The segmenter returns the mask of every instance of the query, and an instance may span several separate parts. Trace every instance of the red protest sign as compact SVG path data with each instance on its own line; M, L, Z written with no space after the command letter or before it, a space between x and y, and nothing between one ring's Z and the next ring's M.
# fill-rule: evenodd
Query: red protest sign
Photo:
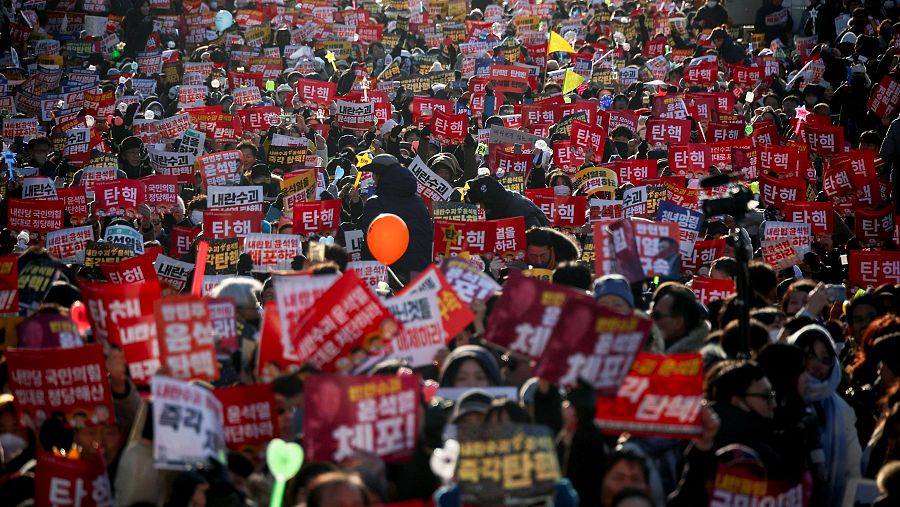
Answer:
M739 139L742 135L743 131L739 126L728 124L709 122L705 130L707 142L717 142L735 140Z
M116 263L100 262L100 268L107 280L113 283L134 283L143 282L149 280L159 280L153 266L154 258L150 255L145 253L128 259L124 259Z
M307 361L324 371L348 373L369 357L381 355L385 347L400 330L400 325L374 294L353 271L348 271L317 300L311 310L306 313L292 332L291 340L302 362Z
M89 213L85 188L80 186L74 186L72 187L57 189L58 198L64 201L65 211L70 214L72 224L77 225L85 223Z
M751 67L739 65L734 65L731 70L731 74L732 80L741 85L753 87L765 78L765 68L761 66Z
M449 113L453 113L454 107L451 101L419 96L414 96L411 108L414 122L418 122L421 118L433 116L437 112Z
M574 120L571 129L570 138L574 146L592 150L594 160L602 160L607 136L606 132L603 128L578 120Z
M768 264L772 266L777 270L787 269L801 262L802 258L798 255L789 238L781 238L774 240L764 240L760 243L764 261Z
M900 252L892 251L873 251L851 250L848 254L849 268L848 279L851 285L863 288L875 287L885 284L900 284Z
M491 222L471 222L439 219L434 221L434 235L433 258L439 260L452 254L458 254L465 252L471 255L487 255L493 252L496 239L496 225Z
M688 144L677 144L669 146L669 167L673 170L675 174L682 175L692 178L699 178L709 174L709 170L711 165L712 157L709 145L696 143Z
M333 375L308 375L304 381L304 422L305 448L309 459L340 462L360 452L373 453L390 463L409 461L416 446L419 424L419 375L394 376L380 375L362 377Z
M637 356L621 387L614 398L598 397L595 423L605 432L613 433L629 432L630 434L656 436L667 438L690 438L699 435L702 429L700 420L703 401L703 367L702 356L698 353L665 355L640 352Z
M523 93L529 88L528 73L528 69L526 68L513 65L503 65L493 64L490 66L489 77L492 87L496 91L518 93Z
M110 337L110 342L120 347L128 364L130 377L136 385L149 385L151 377L156 374L161 366L156 321L152 314L139 317L129 318L120 320L114 332Z
M340 222L341 208L341 200L335 198L335 200L304 202L296 202L294 206L293 215L293 229L295 234L300 234L304 235L313 234L326 234L335 235Z
M233 451L240 452L248 451L257 454L264 445L277 436L278 424L274 392L269 384L257 384L255 385L243 385L216 389L213 393L221 403L224 420L224 433L226 446Z
M215 352L213 333L206 301L192 295L169 297L156 301L154 310L160 347L160 357L163 364L168 368L170 376L183 380L199 379L208 380L216 380L219 375Z
M687 66L684 70L683 78L687 83L701 85L708 85L716 82L718 78L718 66L716 62L710 61L703 61L699 63Z
M892 113L900 100L900 81L896 80L887 74L880 82L873 91L868 102L868 109L878 116L884 118Z
M433 292L436 296L441 317L441 322L447 336L451 337L455 336L474 320L474 315L468 305L464 304L444 275L436 265L432 264L421 273L418 278L411 282L397 295L416 294L423 292Z
M179 257L189 252L194 239L203 231L201 229L182 226L173 226L171 236L170 253L175 257Z
M203 211L203 227L204 235L213 239L242 238L250 234L261 232L261 223L264 217L263 212L249 211L224 211L213 209L207 209Z
M257 106L241 109L238 113L242 127L245 131L256 132L265 131L274 126L280 125L281 121L281 108L277 106Z
M685 144L690 142L690 136L691 124L690 120L670 118L652 118L647 121L646 130L646 141L652 145L656 145Z
M706 277L695 276L692 280L691 287L698 300L703 304L707 305L712 301L724 299L735 293L735 284L734 280L728 279L717 279Z
M174 175L152 175L139 180L145 184L144 201L151 209L151 211L163 214L169 212L177 205L178 193L178 177Z
M302 101L325 105L331 103L336 95L337 83L302 78L297 80L296 88L297 94Z
M587 196L548 196L536 195L532 200L544 213L550 220L553 226L564 228L572 228L585 225L587 206Z
M60 456L38 449L37 454L34 481L35 492L34 503L36 507L76 506L81 507L102 507L113 505L113 494L102 452L86 453L79 457Z
M782 141L782 137L776 125L770 120L758 120L753 123L753 131L751 135L751 138L755 146L770 145L780 145Z
M844 130L843 126L832 126L828 125L818 126L814 126L808 122L805 124L805 136L811 153L818 155L835 155L844 152Z
M870 150L850 150L843 154L835 156L831 159L827 165L828 169L834 169L843 170L846 174L853 187L859 187L867 183L877 176L876 169L876 161L877 153Z
M468 119L466 113L452 114L436 111L432 117L431 129L436 139L446 144L460 144L465 138L467 133Z
M153 279L143 283L122 284L90 282L86 280L80 280L79 284L82 294L82 300L88 308L88 316L93 332L98 339L104 340L115 333L119 320L139 317L153 314L153 303L160 298L160 284Z
M636 353L641 350L652 326L650 319L634 314L627 316L600 306L593 301L571 298L566 300L561 309L561 315L536 366L534 374L552 384L564 386L575 386L580 381L586 382L601 396L614 396L631 368Z
M55 412L62 413L73 427L100 425L114 422L112 399L107 376L106 363L101 344L96 343L76 348L12 349L6 351L10 389L15 398L20 420L23 425L36 429Z
M694 272L701 267L707 265L724 254L725 243L725 239L713 239L709 240L702 240L696 241L690 257L682 257L682 270L687 271Z
M615 160L613 167L617 174L619 184L631 183L637 186L644 185L644 180L657 176L657 165L655 160Z
M197 158L197 163L205 185L223 186L228 185L238 185L240 182L240 171L242 155L241 150L232 150L204 155Z
M110 182L97 182L94 186L95 199L94 204L94 212L100 217L136 217L139 204L145 202L145 185L142 181L118 179Z
M25 231L50 232L64 228L64 201L60 199L27 199L8 198L8 228L14 231Z
M633 110L626 110L604 111L600 110L598 113L598 118L601 125L609 132L619 126L626 126L633 132L637 132L639 123L639 116Z
M553 102L543 101L538 103L526 104L521 105L521 112L523 119L526 124L535 124L552 123L554 124L558 122L558 118L556 114L557 108L557 104Z
M799 176L796 152L787 147L765 144L758 147L757 155L757 167L760 172L769 173L774 173L778 175L791 178Z
M814 235L820 233L829 234L833 231L834 223L834 205L830 202L785 202L782 209L786 221L797 223L810 223Z
M0 315L17 315L19 312L18 285L17 255L5 255L0 257Z
M541 357L555 326L559 322L563 306L568 299L579 299L590 303L591 298L568 287L524 276L519 271L513 271L506 282L502 294L494 306L486 326L484 338L487 341L534 359Z
M797 178L792 178L778 179L763 174L759 174L759 193L761 203L766 206L780 206L787 202L806 201L807 181Z
M892 243L894 232L894 206L892 205L879 210L859 209L855 210L854 232L857 237L864 246L873 247L881 247L885 242Z

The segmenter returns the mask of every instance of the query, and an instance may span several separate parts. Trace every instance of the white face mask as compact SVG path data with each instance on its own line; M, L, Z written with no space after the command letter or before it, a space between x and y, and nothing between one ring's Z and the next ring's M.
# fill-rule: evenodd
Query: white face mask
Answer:
M710 8L717 6L718 2L715 0L711 0L707 1L707 7L711 7Z
M199 210L195 210L191 211L191 221L195 224L201 224L203 221L203 212Z
M571 195L571 191L569 187L566 185L557 185L553 187L554 191L554 195L559 196L567 196Z

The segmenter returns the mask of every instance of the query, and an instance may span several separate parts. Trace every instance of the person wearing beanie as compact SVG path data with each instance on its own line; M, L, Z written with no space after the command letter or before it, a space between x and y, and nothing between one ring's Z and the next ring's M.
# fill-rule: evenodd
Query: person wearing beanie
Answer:
M128 179L136 179L152 175L154 172L147 160L144 159L144 145L142 140L135 136L131 136L124 139L120 145L118 155L119 169L124 172Z
M488 349L478 345L465 345L455 349L445 360L440 378L440 387L484 387L497 386L501 384L500 368L496 358Z
M634 307L634 298L632 293L630 284L624 276L617 274L609 274L601 277L596 280L593 287L594 297L598 304L625 313L629 313Z

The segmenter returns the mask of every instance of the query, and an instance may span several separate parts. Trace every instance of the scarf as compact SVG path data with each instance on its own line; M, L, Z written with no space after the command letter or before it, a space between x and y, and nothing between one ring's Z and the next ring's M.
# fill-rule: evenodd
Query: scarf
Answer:
M847 408L846 404L839 396L836 391L841 379L841 370L836 357L832 365L831 373L827 379L823 380L810 376L808 380L807 387L804 397L806 402L811 404L815 411L819 422L819 439L821 447L825 455L825 463L828 470L828 477L825 489L830 506L839 506L843 500L844 482L841 476L848 458L848 450L846 446L846 431L855 431L855 428L844 428L843 412Z

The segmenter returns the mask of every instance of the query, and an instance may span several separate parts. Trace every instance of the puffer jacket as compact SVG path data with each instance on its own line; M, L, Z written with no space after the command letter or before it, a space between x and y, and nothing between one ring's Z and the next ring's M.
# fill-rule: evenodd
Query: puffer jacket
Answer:
M487 220L494 220L524 216L526 228L534 227L549 226L550 222L541 210L532 202L522 195L506 189L501 183L491 176L482 176L468 181L469 189L467 195L469 202L481 204L485 209Z
M383 154L377 156L367 168L377 175L378 179L374 195L366 200L358 225L365 235L369 226L380 213L392 213L403 219L409 229L409 245L404 255L396 262L390 266L393 272L399 277L409 280L410 273L424 270L431 262L433 242L433 224L427 207L417 192L417 184L414 175L391 155ZM373 259L366 245L363 254L365 259Z

